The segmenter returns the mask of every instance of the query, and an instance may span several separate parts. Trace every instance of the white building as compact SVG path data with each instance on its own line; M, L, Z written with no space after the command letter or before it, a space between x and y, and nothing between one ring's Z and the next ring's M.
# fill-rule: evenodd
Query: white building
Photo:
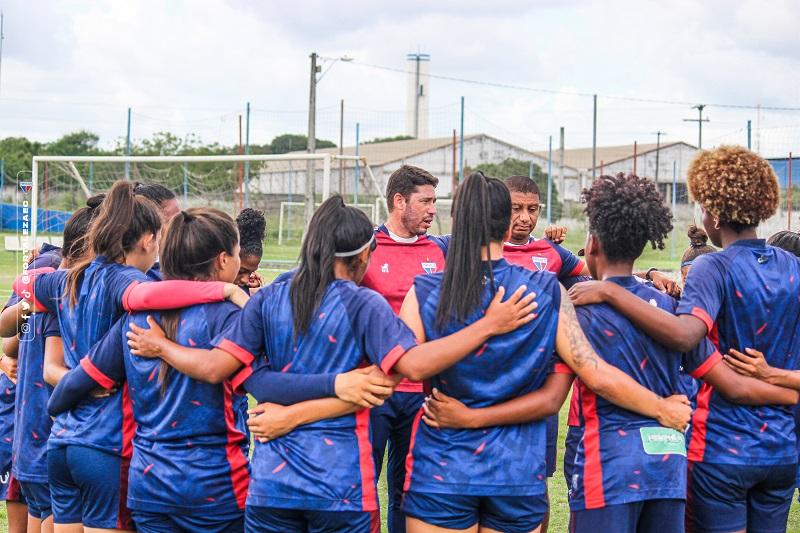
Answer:
M357 171L354 161L333 161L331 167L331 191L351 195L355 192L357 183L358 193L372 196L383 195L389 176L402 165L407 164L424 168L440 179L438 194L442 197L450 196L459 171L459 140L452 137L418 139L359 145L357 155L364 156L377 182L379 190L372 184L364 168L359 166ZM532 161L543 169L547 169L547 157L484 134L465 135L463 167L474 167L483 163L499 164L510 158ZM293 163L278 161L264 163L255 179L251 180L251 191L265 194L304 195L306 164L303 160ZM318 161L316 169L316 192L322 192L322 163ZM565 177L576 181L580 171L570 166L565 166ZM339 155L339 148L328 148L316 152ZM355 155L356 147L344 147L343 155ZM554 163L554 177L558 174Z
M660 191L664 194L667 199L671 199L673 178L676 182L676 198L678 202L687 203L686 182L686 174L689 164L697 151L696 147L684 142L661 143L660 148L654 143L648 144L596 147L596 161L595 176L632 173L658 181ZM592 148L564 149L564 162L565 166L564 179L560 179L558 168L560 157L558 150L553 151L553 162L555 181L558 185L559 197L564 200L578 201L582 189L590 185L592 174ZM547 152L535 152L540 157L547 158ZM576 173L566 172L567 167L571 169ZM656 174L656 162L658 158L658 171Z

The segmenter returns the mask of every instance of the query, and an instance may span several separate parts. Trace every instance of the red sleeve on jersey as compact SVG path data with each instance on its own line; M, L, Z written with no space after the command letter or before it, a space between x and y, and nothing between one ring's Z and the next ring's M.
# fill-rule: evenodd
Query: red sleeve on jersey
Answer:
M123 294L122 303L124 310L133 311L164 309L178 309L192 305L221 302L225 300L224 292L225 288L225 282L211 282L180 280L165 280L167 281L142 283L134 282L130 284Z
M583 261L579 261L575 268L573 270L569 275L568 277L572 277L580 275L583 271L585 267L585 265Z
M235 393L240 394L246 394L246 391L241 387L244 382L253 374L253 370L251 365L247 365L239 371L231 379L231 385Z
M404 347L398 344L388 352L381 362L381 369L385 374L390 375L393 373L392 370L394 366L399 360L407 351Z
M110 389L114 387L115 381L107 376L92 363L88 356L86 356L80 360L80 365L90 378L97 382L100 386L106 389Z
M706 374L717 364L722 361L722 355L718 351L714 351L703 364L690 373L691 376L696 379L702 379L705 374Z
M36 269L28 270L17 276L12 286L15 293L25 299L29 299L34 305L34 309L46 312L48 308L40 303L35 297L35 279L37 275L53 272L56 270L48 266Z
M228 353L240 362L247 367L254 361L255 357L249 352L233 342L227 339L224 339L216 346L220 349Z
M698 307L694 307L691 311L691 315L703 321L707 328L707 332L711 332L713 328L714 322L709 315L704 309Z

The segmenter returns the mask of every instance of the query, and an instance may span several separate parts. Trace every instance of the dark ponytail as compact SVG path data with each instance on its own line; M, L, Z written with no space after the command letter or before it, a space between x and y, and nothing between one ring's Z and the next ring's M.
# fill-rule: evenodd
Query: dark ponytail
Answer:
M374 249L374 229L366 214L356 208L346 206L341 196L335 195L324 202L314 214L301 247L299 266L291 282L290 295L293 311L293 322L295 335L307 333L315 312L319 308L328 285L334 280L334 270L335 254L353 252L369 242ZM352 268L356 267L358 254L341 258Z
M249 256L254 256L261 258L263 251L263 244L266 228L266 221L263 212L250 208L245 208L239 214L236 219L240 236L241 251L240 253L242 257Z
M474 172L457 188L452 209L453 222L452 237L447 256L441 295L437 310L437 324L440 328L453 319L463 321L479 306L486 276L493 294L496 289L491 265L485 266L481 256L481 248L493 242L502 241L508 230L511 219L511 202L508 188L498 179L487 177L481 172ZM489 260L500 259L489 256Z
M87 236L90 225L99 212L98 208L105 197L105 193L101 193L88 198L85 206L75 211L66 223L63 234L62 257L66 260L68 265L79 259L85 254L87 246Z
M84 255L67 274L66 293L72 306L77 303L79 282L86 268L96 256L101 255L114 262L122 262L127 254L132 250L142 236L148 233L157 234L162 225L156 205L150 200L142 196L135 195L131 183L124 181L116 181L100 206L100 210L90 226L87 237L89 245Z
M163 238L160 253L160 266L165 279L206 280L212 277L215 259L223 252L233 256L239 239L236 225L231 217L218 209L210 208L194 208L180 212L169 221ZM179 309L161 312L161 325L170 340L177 341L177 331L180 313ZM158 379L162 396L165 394L169 381L170 366L162 360L160 366Z
M799 233L787 230L783 230L772 235L767 241L769 245L777 247L792 253L796 256L800 257L800 235Z

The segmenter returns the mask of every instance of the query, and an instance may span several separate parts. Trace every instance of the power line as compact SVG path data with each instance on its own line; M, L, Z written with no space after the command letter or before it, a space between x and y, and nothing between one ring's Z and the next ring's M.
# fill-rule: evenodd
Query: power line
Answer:
M593 97L596 93L540 88L505 83L484 81L445 75L426 74L431 78L483 86L517 90L547 94L587 97ZM692 106L697 105L697 101L687 101L642 97L635 97L603 94L597 93L597 96L607 99L634 102L663 104L667 105ZM776 111L800 111L800 107L767 106L721 103L705 104L706 107L728 108L735 109L758 109ZM354 59L351 64L382 70L406 74L413 74L414 72L399 68L360 62Z

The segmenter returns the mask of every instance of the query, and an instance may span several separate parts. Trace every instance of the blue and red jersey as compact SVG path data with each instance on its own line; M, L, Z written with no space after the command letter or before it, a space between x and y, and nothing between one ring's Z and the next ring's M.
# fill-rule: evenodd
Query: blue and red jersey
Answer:
M289 295L291 277L257 291L244 308L235 324L211 343L243 361L254 361L258 366L266 361L272 370L301 374L344 373L364 365L375 364L388 374L402 355L416 344L414 336L379 294L348 281L336 280L329 285L306 334L294 333L293 313ZM247 504L255 506L328 511L377 511L375 469L370 441L370 412L365 409L355 413L302 426L280 438L266 443L256 442L251 464L251 481ZM233 380L235 385L241 382L249 372L249 367Z
M236 412L233 389L230 380L218 385L201 382L170 368L166 376L166 386L163 393L159 374L162 360L131 355L126 336L131 323L147 328L146 316L150 315L161 321L164 315L151 312L137 312L123 316L80 364L83 370L104 388L127 379L136 427L128 484L128 507L134 510L185 515L230 514L240 513L244 508L249 478L247 457L243 447L247 438L235 425ZM212 347L211 340L234 322L240 309L229 302L196 305L178 311L177 344L208 350Z
M47 483L47 475L46 447L52 422L46 411L49 388L43 378L44 347L46 337L59 335L58 324L54 317L47 313L31 313L27 321L27 329L19 334L20 338L18 354L18 375L15 398L15 407L12 415L13 429L12 473L16 479L29 482ZM61 260L60 248L45 243L40 249L40 253L27 268L34 269L46 267L57 268ZM16 294L12 294L5 306L8 307L21 301Z
M408 457L405 490L418 492L480 496L519 496L544 494L545 489L545 456L546 440L544 420L523 424L471 429L434 429L421 422L421 410L413 425L411 447ZM552 369L552 355L554 351L560 301L560 286L555 276L509 264L502 259L492 263L494 281L511 295L521 284L536 293L538 318L507 334L493 337L476 351L431 379L432 385L446 394L456 398L472 409L501 403L540 388ZM442 328L437 327L436 313L442 290L443 274L417 276L414 285L427 340L439 339L462 329L481 318L494 294L487 285L484 289L480 306L464 321L451 321Z
M558 279L562 281L574 276L578 276L584 269L583 261L563 247L546 239L536 239L531 237L527 244L521 245L516 245L508 242L504 243L503 250L504 257L508 262L525 268L551 272L557 275Z
M147 282L149 277L135 268L109 261L102 257L96 257L86 269L79 287L77 304L73 307L65 297L66 270L38 276L35 281L35 297L50 312L57 313L64 349L64 362L69 369L79 365L81 359L110 329L123 312L122 300L126 290L133 282ZM87 446L130 458L130 442L134 429L127 386L123 386L107 398L88 398L68 413L63 413L54 420L48 445L50 447L72 444Z
M409 239L393 238L385 224L375 229L377 247L372 253L369 266L361 283L365 287L369 288L384 296L396 314L399 314L403 302L417 275L438 272L444 270L448 238L425 235L416 236ZM423 392L423 383L403 379L395 390L399 392Z
M584 428L584 436L577 450L570 492L570 507L574 511L653 499L684 499L686 492L686 452L684 434L661 427L657 421L617 406L596 394L580 382L579 402ZM596 304L576 308L576 313L581 326L594 350L608 363L618 368L646 388L663 397L675 394L680 390L682 366L699 378L722 359L709 341L704 339L696 349L684 356L657 343L609 305ZM650 304L672 313L676 306L675 300L657 290L639 282L632 276L622 276L609 279ZM666 449L650 443L657 439L668 440L671 446Z
M16 389L15 385L5 373L0 373L0 457L11 458L14 429L14 420Z
M688 275L683 295L676 313L693 315L704 322L711 338L716 340L720 353L726 353L732 348L742 351L746 348L753 348L762 352L770 366L793 370L800 369L800 263L794 255L766 244L763 239L737 241L722 251L701 256L696 259ZM728 402L709 385L704 383L697 395L697 406L693 415L688 457L690 461L738 465L769 465L792 464L797 462L795 424L792 406L744 406Z
M21 334L19 350L18 379L14 428L13 463L12 472L17 480L38 483L47 483L48 478L47 465L47 444L53 422L47 413L47 403L51 387L44 382L43 371L46 339L51 336L60 337L60 332L58 322L55 316L49 313L32 313L28 319L29 331Z

